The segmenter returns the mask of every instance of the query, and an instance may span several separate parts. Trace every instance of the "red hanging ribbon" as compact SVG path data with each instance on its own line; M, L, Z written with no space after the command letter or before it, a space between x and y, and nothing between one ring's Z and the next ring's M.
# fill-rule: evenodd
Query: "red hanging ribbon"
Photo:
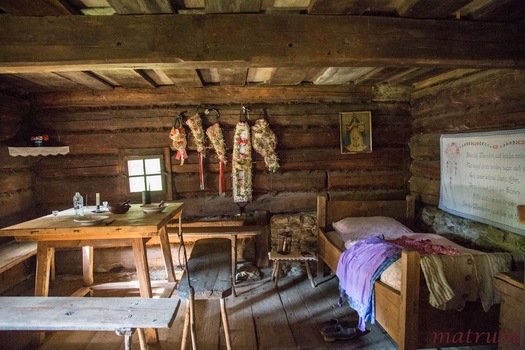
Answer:
M203 158L202 153L199 152L198 154L199 168L199 175L200 185L200 189L203 190L205 189L204 181Z
M219 165L220 165L219 170L219 193L221 196L224 195L225 187L224 167L224 162L220 162Z

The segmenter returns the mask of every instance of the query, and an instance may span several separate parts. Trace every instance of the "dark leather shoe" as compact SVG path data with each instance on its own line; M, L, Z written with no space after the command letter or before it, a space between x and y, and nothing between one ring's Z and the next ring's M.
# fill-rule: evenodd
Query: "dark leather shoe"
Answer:
M330 326L325 329L324 336L324 340L327 342L333 342L339 340L348 340L354 338L357 334L356 328L349 327L345 327L340 324L334 326Z

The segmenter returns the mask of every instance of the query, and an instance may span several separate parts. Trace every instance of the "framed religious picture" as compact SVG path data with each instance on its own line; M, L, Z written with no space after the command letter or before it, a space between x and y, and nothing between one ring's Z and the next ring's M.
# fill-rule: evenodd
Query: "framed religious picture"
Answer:
M359 111L355 112L340 112L340 145L342 154L371 153L372 151L372 136L371 113L370 111Z

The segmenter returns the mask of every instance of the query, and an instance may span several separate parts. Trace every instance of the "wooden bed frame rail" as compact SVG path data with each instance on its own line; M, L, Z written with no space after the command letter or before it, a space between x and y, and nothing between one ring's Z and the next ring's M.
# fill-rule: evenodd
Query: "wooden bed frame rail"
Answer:
M499 305L493 306L488 312L484 312L480 302L468 302L464 310L460 312L452 310L445 311L434 308L429 303L429 294L424 277L420 268L420 254L415 251L403 250L401 256L402 271L401 290L396 290L379 281L375 281L374 288L375 296L376 320L397 344L400 350L414 350L418 348L437 348L451 346L474 345L467 342L460 344L453 336L458 334L465 335L469 332L486 333L493 334L498 331L499 311ZM407 196L406 200L388 201L328 201L326 197L320 196L317 202L318 246L318 276L323 275L323 263L327 264L332 271L336 271L338 262L342 251L327 238L326 233L330 231L332 223L349 216L387 216L392 217L413 229L413 224L415 208L413 197Z

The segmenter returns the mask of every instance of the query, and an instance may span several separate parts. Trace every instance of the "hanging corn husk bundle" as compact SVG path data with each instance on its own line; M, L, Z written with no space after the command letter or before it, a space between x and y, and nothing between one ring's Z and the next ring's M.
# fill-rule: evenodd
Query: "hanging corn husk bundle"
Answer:
M205 140L205 136L204 131L202 125L202 120L199 113L196 113L195 115L187 119L186 124L189 126L195 141L196 147L197 145L199 168L199 180L200 189L203 190L205 186L204 185L204 179L203 158L205 157L205 153L206 149L204 144Z
M233 193L234 202L249 202L252 198L252 160L251 153L250 128L247 122L241 121L237 125L235 130L232 165Z
M186 158L188 158L186 150L187 142L186 137L186 133L182 124L182 116L179 115L176 119L172 128L170 132L169 137L172 141L171 149L174 151L177 151L176 158L178 160L180 160L180 164L183 165Z
M279 169L279 165L277 156L275 151L277 143L277 139L275 134L270 128L268 123L266 119L257 119L251 129L252 133L252 145L254 150L262 156L263 156L266 166L270 172L275 172Z
M222 130L219 124L216 123L211 126L207 128L206 133L216 153L219 160L219 194L224 196L225 185L224 170L226 162L226 148Z

